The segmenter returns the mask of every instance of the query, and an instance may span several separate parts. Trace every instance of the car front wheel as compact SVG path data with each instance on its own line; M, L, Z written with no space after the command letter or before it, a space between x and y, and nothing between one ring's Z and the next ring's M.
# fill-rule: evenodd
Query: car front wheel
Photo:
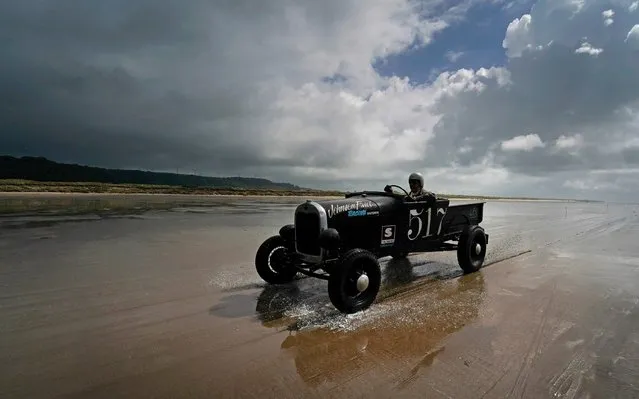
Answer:
M361 249L354 249L347 252L342 258L341 264L337 265L333 270L328 281L328 289L329 297L332 303L340 312L350 314L366 309L374 302L381 286L381 271L379 263L375 255L368 251Z

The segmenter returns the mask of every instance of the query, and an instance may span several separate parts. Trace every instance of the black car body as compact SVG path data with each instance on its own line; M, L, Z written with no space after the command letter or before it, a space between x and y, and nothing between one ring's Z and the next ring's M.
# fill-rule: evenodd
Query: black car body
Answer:
M455 205L451 206L448 199L438 198L435 202L407 201L401 196L380 192L351 193L346 199L322 201L307 201L296 208L294 218L295 246L297 252L306 262L315 263L330 259L338 254L320 246L322 233L336 231L340 249L362 248L382 257L398 253L440 250L447 240L457 240L467 225L479 225L483 220L483 202Z
M269 283L289 283L298 272L329 281L329 295L334 305L342 311L348 313L364 309L370 305L376 296L381 280L378 259L386 256L401 257L413 252L424 252L457 250L459 263L464 272L474 272L481 267L486 251L488 236L479 225L483 220L484 202L450 205L450 200L443 198L420 201L410 200L407 196L385 191L366 191L348 194L343 199L306 201L295 208L293 223L282 227L278 235L272 237L263 244L256 257L256 267L261 277ZM270 258L276 248L282 249L275 258ZM357 280L357 291L348 286Z

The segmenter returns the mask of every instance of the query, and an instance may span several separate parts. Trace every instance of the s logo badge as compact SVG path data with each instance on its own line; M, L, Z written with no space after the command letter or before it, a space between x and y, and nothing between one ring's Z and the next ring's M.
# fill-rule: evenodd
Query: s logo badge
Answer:
M396 230L396 226L394 225L389 225L385 226L382 226L382 230L381 245L389 245L393 244L395 240Z

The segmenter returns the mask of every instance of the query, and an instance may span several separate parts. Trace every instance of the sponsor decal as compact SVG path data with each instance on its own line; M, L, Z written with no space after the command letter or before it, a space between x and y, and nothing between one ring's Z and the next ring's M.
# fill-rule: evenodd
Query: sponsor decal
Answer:
M387 225L382 227L381 245L391 245L395 242L396 230L396 226L394 225Z
M367 211L376 208L376 204L374 202L365 200L363 201L358 200L358 201L351 202L344 204L331 204L327 210L327 215L329 219L336 215L343 213L348 212L350 217L350 211L359 211L364 210L367 212L363 214L356 213L351 216L363 216L371 213Z

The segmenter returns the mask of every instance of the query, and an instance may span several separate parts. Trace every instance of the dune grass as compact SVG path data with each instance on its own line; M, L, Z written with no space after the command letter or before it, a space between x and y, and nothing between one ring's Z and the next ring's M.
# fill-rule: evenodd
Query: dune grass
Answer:
M0 180L0 214L74 214L95 213L100 214L142 212L150 210L163 210L181 207L215 206L228 202L226 197L274 197L291 198L302 197L306 198L343 197L343 193L336 191L306 190L244 189L234 188L190 187L163 185L117 184L82 182L42 182L23 180Z
M343 192L326 190L309 190L259 189L208 187L192 187L168 185L142 184L119 184L84 182L46 182L11 179L0 180L0 192L14 192L33 193L44 192L67 193L91 193L114 194L171 194L194 195L228 195L251 196L259 195L278 196L314 196L318 195L325 196L342 196Z

